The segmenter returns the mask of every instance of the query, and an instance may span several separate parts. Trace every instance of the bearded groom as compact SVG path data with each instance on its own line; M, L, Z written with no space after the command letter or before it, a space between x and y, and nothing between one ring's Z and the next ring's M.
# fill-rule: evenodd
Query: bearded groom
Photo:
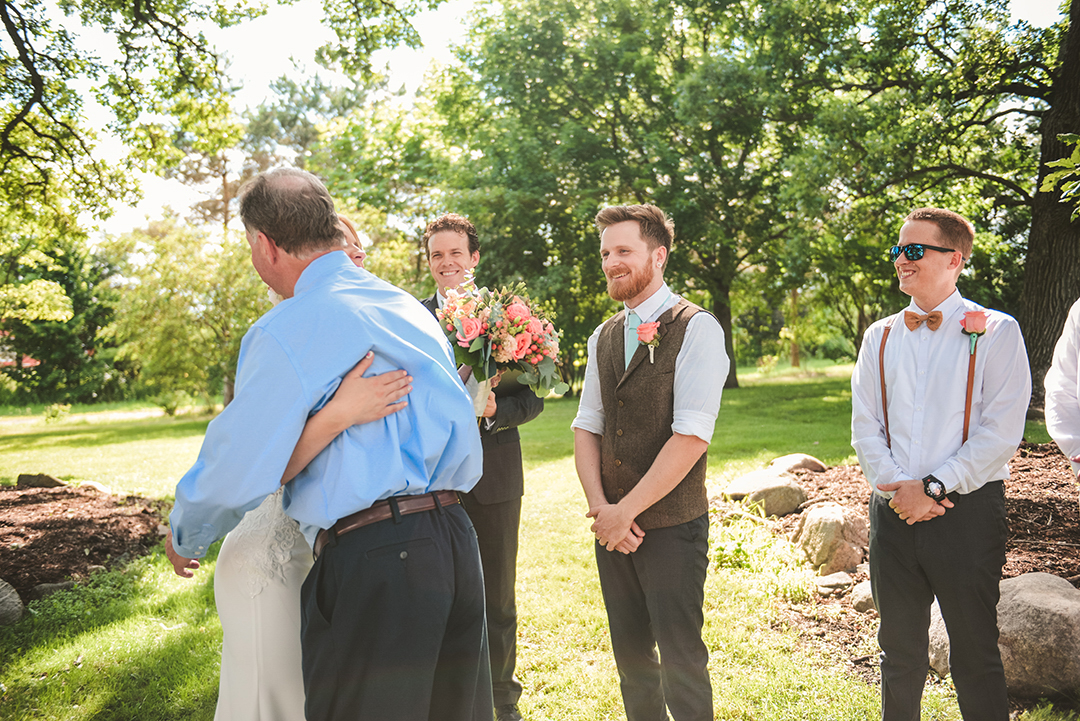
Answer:
M574 421L576 467L589 507L597 564L628 721L655 721L671 717L676 721L711 721L713 717L711 685L707 669L708 651L701 637L709 523L705 489L706 451L712 436L728 366L722 328L713 316L671 292L662 276L671 247L674 225L658 207L647 205L606 207L595 218L601 234L600 251L610 296L625 308L600 326L588 340L588 363L578 414Z

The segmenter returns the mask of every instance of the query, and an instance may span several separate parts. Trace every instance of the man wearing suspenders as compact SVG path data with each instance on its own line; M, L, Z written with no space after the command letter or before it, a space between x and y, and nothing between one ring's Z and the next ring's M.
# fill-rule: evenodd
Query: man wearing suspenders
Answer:
M1018 323L1005 313L984 309L960 296L955 284L974 245L972 223L952 211L924 207L909 214L890 253L902 292L912 297L910 306L899 314L876 322L866 332L852 379L852 444L873 491L870 502L870 575L880 619L883 721L918 721L928 666L929 609L936 596L950 637L950 665L962 716L970 721L1007 721L1009 713L1004 673L998 648L997 607L1007 532L1003 481L1009 477L1008 463L1022 438L1031 385L1025 347Z

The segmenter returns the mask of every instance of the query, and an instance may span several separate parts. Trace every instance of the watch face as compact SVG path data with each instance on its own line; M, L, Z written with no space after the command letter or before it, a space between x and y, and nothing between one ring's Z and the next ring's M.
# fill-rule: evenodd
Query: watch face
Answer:
M928 489L932 497L939 498L943 496L945 490L943 484L939 481L936 480L928 482Z

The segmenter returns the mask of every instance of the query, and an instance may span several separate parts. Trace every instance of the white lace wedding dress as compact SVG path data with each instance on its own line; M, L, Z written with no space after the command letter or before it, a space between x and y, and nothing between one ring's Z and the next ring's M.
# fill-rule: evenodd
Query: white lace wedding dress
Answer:
M304 717L304 695L301 665L300 625L300 587L313 562L311 548L299 531L297 522L283 514L280 489L255 509L247 513L239 525L226 536L217 559L214 583L216 602L224 634L219 691L215 721L302 721Z

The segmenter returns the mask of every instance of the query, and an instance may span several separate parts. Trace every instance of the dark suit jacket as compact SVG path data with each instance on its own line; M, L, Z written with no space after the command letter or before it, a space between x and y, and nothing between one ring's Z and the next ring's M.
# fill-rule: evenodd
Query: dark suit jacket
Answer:
M497 410L491 430L486 429L487 422L480 422L480 431L484 455L483 476L471 493L478 502L485 505L504 502L521 497L524 491L524 480L521 456L520 435L516 427L537 417L543 409L544 403L528 386L523 386L508 394L497 394ZM434 315L438 307L437 296L433 295L420 301Z

